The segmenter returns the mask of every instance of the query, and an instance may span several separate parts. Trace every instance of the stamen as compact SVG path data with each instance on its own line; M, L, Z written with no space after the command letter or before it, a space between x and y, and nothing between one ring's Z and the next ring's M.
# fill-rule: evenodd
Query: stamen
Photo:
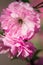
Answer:
M20 19L18 20L19 24L22 24L24 22L22 21L24 20Z

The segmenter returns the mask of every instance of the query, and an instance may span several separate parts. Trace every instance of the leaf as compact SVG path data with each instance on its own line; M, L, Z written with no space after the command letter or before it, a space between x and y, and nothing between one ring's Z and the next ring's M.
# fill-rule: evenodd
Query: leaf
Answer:
M29 0L21 0L24 2L29 2Z
M37 56L39 52L40 53L42 50L42 49L38 49L40 50L37 50L31 60L35 61L36 60L40 58Z
M25 59L27 60L25 61L30 62L30 59L28 58Z
M36 55L35 58L34 56L32 60L35 61L39 59L38 55L37 57Z
M1 30L0 29L0 34L3 35L3 31Z
M36 51L34 55L35 56L37 56L40 51L41 53L42 49L40 49Z

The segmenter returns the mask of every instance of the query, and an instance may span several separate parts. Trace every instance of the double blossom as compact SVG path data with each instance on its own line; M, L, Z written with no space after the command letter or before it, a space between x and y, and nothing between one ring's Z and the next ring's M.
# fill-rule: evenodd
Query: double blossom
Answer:
M30 42L26 41L25 43L25 40L29 40L39 31L40 27L40 21L39 14L33 10L33 9L30 5L29 3L17 2L13 2L5 9L3 9L3 11L0 17L1 24L1 28L4 30L4 34L2 35L4 35L2 39L3 43L0 43L0 54L8 52L9 54L10 52L11 58L13 56L17 56L17 57L21 56L22 57L26 57L24 58L32 56L36 49L35 49L34 45Z

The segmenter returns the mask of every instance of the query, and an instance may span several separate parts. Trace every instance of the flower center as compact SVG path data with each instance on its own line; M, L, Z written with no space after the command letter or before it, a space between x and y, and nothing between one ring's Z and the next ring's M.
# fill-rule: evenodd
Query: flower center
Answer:
M21 19L18 20L19 24L23 24L23 20Z

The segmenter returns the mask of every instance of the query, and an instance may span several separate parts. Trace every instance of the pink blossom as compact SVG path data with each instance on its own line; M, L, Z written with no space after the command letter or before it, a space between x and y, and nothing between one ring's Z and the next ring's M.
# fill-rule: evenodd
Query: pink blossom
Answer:
M4 36L0 35L0 54L4 54L8 52L10 47L9 46L5 46L2 39L4 38L2 37Z
M2 50L1 49L0 54L1 54L4 53L4 52L1 53L1 51L3 51L3 50L8 52L11 58L16 57L14 56L20 57L27 58L25 57L30 57L31 58L35 52L36 50L36 49L32 43L27 41L28 42L25 42L20 39L16 40L17 39L13 40L7 37L5 37L1 40L3 40L3 42L0 46L0 50L2 47Z
M13 2L7 7L9 8L4 9L2 13L0 18L1 22L1 26L3 30L4 29L5 30L5 34L9 35L14 38L22 38L23 40L26 39L30 39L32 36L33 38L33 36L35 33L36 32L39 30L40 26L40 21L39 14L33 10L33 9L30 5L29 3L17 2Z

